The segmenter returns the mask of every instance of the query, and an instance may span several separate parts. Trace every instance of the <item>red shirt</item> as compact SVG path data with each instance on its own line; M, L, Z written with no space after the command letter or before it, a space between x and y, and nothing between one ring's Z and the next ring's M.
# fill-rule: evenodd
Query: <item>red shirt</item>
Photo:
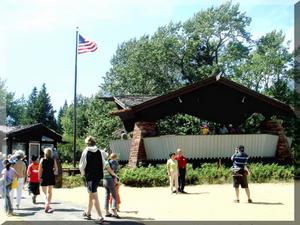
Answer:
M177 156L179 155L175 156L175 158L178 162L178 168L186 168L187 160L183 155L179 156Z
M29 182L34 183L39 183L38 173L39 167L39 163L31 163L28 168L27 173L30 173L29 180Z

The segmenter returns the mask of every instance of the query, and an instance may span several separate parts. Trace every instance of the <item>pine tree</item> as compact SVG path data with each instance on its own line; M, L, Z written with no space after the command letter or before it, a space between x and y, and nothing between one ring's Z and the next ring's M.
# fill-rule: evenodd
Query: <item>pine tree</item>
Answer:
M42 123L48 127L53 129L56 130L57 130L57 126L55 117L54 115L55 111L52 106L49 94L47 93L46 86L47 85L43 84L41 89L38 94L36 103L37 115L36 114L38 123Z
M66 102L65 100L63 107L60 107L58 114L57 121L57 132L61 134L63 133L62 120L62 118L68 108L67 100Z
M36 123L38 122L37 117L37 113L38 115L36 104L37 106L37 100L38 92L36 87L35 86L32 90L32 91L28 98L27 103L26 111L24 120L24 124L31 124Z
M52 129L57 130L57 126L55 117L54 115L55 111L52 106L49 94L47 92L46 86L47 85L43 84L41 90L38 92L37 88L35 86L30 94L27 103L26 111L26 115L24 123L27 124L42 123L46 126Z

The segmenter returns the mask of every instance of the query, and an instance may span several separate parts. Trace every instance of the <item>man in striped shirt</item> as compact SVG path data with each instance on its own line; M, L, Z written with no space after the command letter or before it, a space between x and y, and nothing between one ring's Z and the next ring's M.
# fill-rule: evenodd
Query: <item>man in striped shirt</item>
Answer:
M252 201L250 197L250 191L248 185L247 177L249 174L249 172L246 166L249 157L248 156L244 151L244 146L241 145L234 150L236 151L234 155L232 155L231 159L233 162L233 168L232 166L233 174L233 185L235 189L236 197L236 198L235 202L239 203L239 187L241 184L241 188L244 188L248 198L248 203L252 203Z

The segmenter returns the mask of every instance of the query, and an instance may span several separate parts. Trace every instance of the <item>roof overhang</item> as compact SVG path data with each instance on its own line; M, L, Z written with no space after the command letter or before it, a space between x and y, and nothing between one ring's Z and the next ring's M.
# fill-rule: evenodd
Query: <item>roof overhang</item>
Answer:
M155 121L169 115L173 115L177 113L182 113L189 114L207 120L217 122L223 124L241 124L246 119L254 113L260 113L267 117L275 115L282 116L296 116L293 108L273 98L263 95L248 88L225 78L218 76L213 76L199 82L158 97L153 98L149 100L125 109L120 109L111 113L112 115L119 116L123 122L127 131L131 131L134 127L134 123L138 121ZM116 102L119 106L121 104Z

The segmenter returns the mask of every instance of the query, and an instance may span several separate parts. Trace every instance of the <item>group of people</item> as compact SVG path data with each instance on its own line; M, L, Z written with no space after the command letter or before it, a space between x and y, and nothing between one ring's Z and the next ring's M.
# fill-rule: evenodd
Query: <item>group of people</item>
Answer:
M51 207L52 193L52 189L55 184L55 175L57 175L58 167L51 148L44 148L44 157L39 160L37 156L33 155L28 168L24 160L26 156L22 150L15 151L13 155L5 157L1 152L0 159L1 166L0 193L4 201L4 209L8 215L13 215L13 199L16 192L16 208L19 209L22 197L22 191L27 177L29 183L28 185L29 191L32 195L32 200L35 205L36 198L40 193L40 185L45 197L45 212L49 213L53 211ZM102 179L105 190L104 203L105 217L110 217L121 218L118 214L120 202L119 188L120 184L118 174L119 166L117 160L117 155L114 153L108 153L98 148L94 137L90 136L85 139L86 147L83 151L80 159L79 166L81 174L85 179L88 195L88 205L86 210L83 214L83 219L92 220L91 212L94 205L98 216L94 221L101 224L105 221L100 208L97 189ZM171 193L188 193L184 191L187 172L187 159L183 154L182 149L177 149L176 153L169 153L170 157L167 162L167 173L169 177ZM231 158L233 162L232 170L233 180L233 184L236 196L235 202L239 203L239 186L245 189L248 198L248 202L252 204L247 178L250 173L247 167L248 156L244 150L244 146L240 145L235 151Z
M209 127L207 124L204 124L201 128L201 134L205 135L212 134L212 135L217 134L238 134L243 133L243 129L240 127L234 126L231 124L227 125L229 126L223 125L222 126L218 125Z
M81 158L79 164L79 168L82 176L84 176L86 184L89 199L87 209L83 214L83 218L87 220L91 220L92 218L91 214L93 205L95 208L97 213L97 217L94 221L99 224L101 224L104 222L104 218L101 212L100 205L98 197L97 189L101 180L103 180L103 187L105 188L104 205L105 213L105 217L110 217L121 218L118 214L120 201L119 188L119 178L117 174L118 168L117 155L114 153L107 153L96 146L96 142L94 137L90 136L85 139L86 147L82 153Z
M233 161L232 172L233 182L233 186L235 189L236 198L234 202L238 203L240 202L239 198L240 194L239 189L240 186L244 189L248 198L248 202L252 204L252 200L250 196L250 191L248 185L248 178L247 178L250 174L249 170L247 166L249 156L245 153L245 149L243 145L241 145L235 148L235 152L230 159ZM169 177L171 193L186 193L184 190L185 184L185 180L187 173L187 159L184 157L182 149L177 149L177 155L173 152L169 154L169 158L167 161L167 173ZM175 191L173 189L175 185Z
M44 209L46 213L50 213L53 211L51 207L52 193L52 189L55 184L55 176L58 170L57 163L55 159L53 159L53 152L51 148L44 148L44 157L39 160L37 155L32 155L30 163L27 167L26 157L24 151L21 150L13 151L13 154L6 156L1 153L0 158L1 162L0 193L4 203L4 209L7 215L14 215L14 209L20 209L22 196L22 193L24 189L25 182L28 181L28 190L31 195L32 193L32 200L35 205L36 203L36 198L40 193L40 185L45 196L45 205ZM14 207L14 199L16 193L16 204Z

